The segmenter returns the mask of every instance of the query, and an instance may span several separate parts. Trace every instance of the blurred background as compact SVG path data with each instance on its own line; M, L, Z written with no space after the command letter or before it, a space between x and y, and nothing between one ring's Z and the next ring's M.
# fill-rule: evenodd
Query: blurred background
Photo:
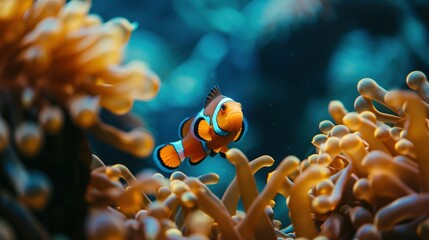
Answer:
M311 142L313 136L319 132L318 125L321 120L330 119L327 109L330 100L341 100L349 111L353 111L353 102L358 94L356 88L357 82L364 77L371 77L386 89L405 88L405 77L409 72L417 69L429 74L429 47L428 43L429 1L424 0L218 0L93 0L92 12L101 16L104 21L117 17L124 17L138 24L125 51L125 61L141 59L160 76L162 84L159 95L149 102L136 102L132 114L121 116L115 116L103 111L104 120L126 130L143 124L154 134L156 145L178 140L178 126L183 119L196 113L202 108L209 89L215 84L219 85L223 94L241 102L249 125L248 131L240 143L230 145L240 148L250 160L265 154L272 156L277 164L285 157L292 154L303 160L314 151ZM220 182L210 188L220 197L234 175L235 168L226 160L217 156L205 160L195 167L184 164L178 169L193 177L213 171L220 175ZM90 136L92 148L107 164L123 163L134 172L149 168L156 168L151 157L142 159L133 157L97 141ZM267 174L272 168L257 173L258 186L262 188L266 181ZM276 208L285 208L284 198L277 201ZM287 213L276 217L287 222Z

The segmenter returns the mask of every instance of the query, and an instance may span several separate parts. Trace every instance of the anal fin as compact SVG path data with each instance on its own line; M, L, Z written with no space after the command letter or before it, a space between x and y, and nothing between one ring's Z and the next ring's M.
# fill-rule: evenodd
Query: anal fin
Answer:
M191 156L191 159L190 157L189 161L191 165L196 165L202 162L206 157L206 155L200 155L196 156Z
M217 153L215 151L211 150L209 155L211 156L209 157L214 157Z
M225 153L229 150L227 146L223 146L220 148L220 152L222 153Z

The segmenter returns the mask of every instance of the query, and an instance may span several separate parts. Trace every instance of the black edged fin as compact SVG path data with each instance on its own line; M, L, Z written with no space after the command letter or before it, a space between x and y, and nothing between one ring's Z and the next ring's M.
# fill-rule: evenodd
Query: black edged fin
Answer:
M191 166L197 165L198 164L202 162L207 156L208 155L202 155L200 156L195 156L190 158L189 161L188 161Z
M153 158L155 163L158 168L166 172L170 172L180 166L181 161L177 153L174 148L171 144L164 144L157 147L156 148L153 153Z
M189 131L191 127L191 124L194 118L194 116L192 117L188 117L184 119L181 123L179 127L179 137L182 139Z
M221 148L216 148L218 149L212 149L213 152L217 154L218 153L221 151Z
M203 141L208 142L212 141L211 130L212 132L211 127L204 118L200 117L195 122L193 132L194 130L194 134L199 140Z
M220 89L218 85L214 85L210 90L207 96L205 101L204 108L208 106L212 100L216 98L217 97L222 95Z
M242 122L242 126L240 130L237 134L233 141L236 142L240 141L242 137L243 137L247 130L247 122L244 118Z
M217 153L215 151L211 150L210 153L210 157L214 157Z
M207 152L203 153L201 153L197 155L194 155L189 158L188 164L192 166L195 165L196 165L202 162L207 156ZM206 147L204 143L202 142L200 142L202 148L205 149Z
M226 154L222 152L219 153L222 158L226 158Z

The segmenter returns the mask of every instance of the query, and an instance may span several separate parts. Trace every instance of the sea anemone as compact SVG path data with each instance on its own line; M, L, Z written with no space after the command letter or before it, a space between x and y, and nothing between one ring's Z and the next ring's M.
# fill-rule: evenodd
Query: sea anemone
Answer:
M429 179L427 161L429 152L424 147L429 141L428 122L427 115L428 83L426 77L422 72L414 71L407 76L407 84L412 90L398 90L386 91L373 80L368 78L362 79L358 84L359 97L355 101L356 112L348 112L340 101L332 101L329 106L329 111L334 122L327 120L322 121L319 126L322 133L315 136L312 142L316 147L317 153L310 156L301 163L303 169L295 179L295 186L304 179L314 182L307 187L308 193L304 190L299 189L295 191L303 191L302 197L310 200L312 204L303 210L302 204L293 204L293 199L298 197L294 191L291 192L289 203L292 223L295 229L296 236L311 239L321 235L331 239L353 238L358 239L391 239L428 238L426 229L429 199L427 195ZM313 166L324 166L330 173L328 179L318 179L309 172ZM377 109L374 102L381 108L389 112L385 113Z
M126 114L131 110L134 100L148 100L156 96L160 85L158 77L149 70L142 61L133 61L122 65L123 49L136 25L122 18L115 18L104 23L97 15L89 14L90 1L40 0L6 0L0 2L0 185L0 214L1 229L21 239L47 239L49 235L64 234L75 239L81 239L83 235L83 221L86 215L87 204L84 198L89 178L91 156L86 134L89 133L115 147L139 157L146 157L153 151L154 140L150 132L142 127L125 132L103 122L99 115L100 109L103 108L115 114Z
M263 167L271 166L274 162L272 158L266 155L249 162L245 155L239 149L232 149L227 152L227 159L236 166L237 172L236 178L232 181L222 198L217 197L206 185L218 183L219 178L218 174L210 173L197 177L191 177L179 171L172 173L169 179L158 173L152 173L144 171L134 177L126 167L122 165L104 166L100 164L93 164L98 168L92 169L90 184L86 195L91 208L86 224L87 238L92 239L107 239L106 232L108 228L115 235L127 239L216 239L220 237L225 239L272 238L288 236L279 230L281 224L278 220L274 220L272 214L273 198L282 188L285 177L297 171L299 163L298 159L291 156L286 158L276 169L263 191L259 195L256 185L254 174ZM237 211L238 200L241 196L245 207L245 212ZM125 180L125 185L121 183L121 179ZM97 157L92 161L99 161Z
M19 152L27 156L34 156L42 149L44 133L51 134L58 133L63 125L65 114L69 116L75 125L122 150L129 152L137 156L148 156L153 149L154 141L150 133L144 129L136 129L129 133L125 133L103 123L98 116L100 107L117 114L125 114L131 110L134 100L147 100L153 98L159 90L159 79L141 61L131 61L123 66L122 61L123 49L136 25L122 18L116 18L104 23L97 15L89 14L90 1L71 1L65 4L65 0L46 0L30 1L7 0L1 2L0 21L0 54L0 89L2 93L2 112L9 111L12 116L8 121L2 121L2 125L12 125L17 127L13 131L6 126L1 133L3 150L7 144L7 134L13 135ZM3 118L8 116L4 113Z
M427 150L421 146L429 142L426 95L427 80L422 72L411 72L407 78L408 85L417 92L402 90L385 91L371 79L362 79L358 85L359 96L355 103L356 112L348 112L340 101L332 101L328 108L333 120L322 120L319 126L321 133L316 135L312 142L316 148L316 153L301 161L292 155L287 157L268 175L267 184L260 193L256 187L254 175L259 169L273 165L275 160L268 156L263 156L250 162L239 149L231 149L226 154L227 160L236 167L236 175L221 199L214 195L204 183L216 183L219 177L213 174L196 177L190 177L181 172L174 172L168 180L158 173L140 177L141 181L154 181L144 185L148 188L132 194L137 184L123 166L101 167L93 170L92 177L104 178L105 185L96 191L102 201L93 201L92 206L99 206L97 212L91 213L88 222L88 236L92 239L104 239L93 237L101 235L107 226L101 218L112 215L117 216L118 222L109 218L109 224L119 224L118 231L129 239L286 239L291 238L314 239L392 239L427 238L429 196L426 192L428 183L425 165ZM284 213L273 211L274 198L279 193L287 199L292 224L283 228L275 217ZM392 111L384 114L376 109L372 101L376 101ZM124 187L117 181L121 175L129 185ZM244 210L237 210L239 197L242 201ZM101 210L108 216L100 217ZM125 206L124 201L124 195L128 195Z
M266 185L259 192L254 175L262 168L271 166L276 162L267 154L251 161L239 150L234 148L226 152L226 159L236 168L236 174L222 197L216 196L207 185L218 183L220 176L210 173L195 178L182 172L174 172L168 179L162 174L144 170L135 175L123 164L106 165L90 151L85 134L91 133L117 148L138 156L147 156L153 149L153 138L147 130L141 128L125 132L100 121L99 109L104 108L116 114L129 113L135 99L147 100L155 96L159 87L159 79L140 62L132 62L122 65L122 49L135 26L124 19L117 18L104 23L96 16L87 13L91 4L87 1L41 0L5 0L0 3L0 113L0 239L44 239L67 237L74 239L284 239L292 238L309 239L427 239L429 235L429 151L425 147L429 142L429 84L423 72L415 71L407 76L406 82L412 90L385 90L372 79L364 78L358 84L359 95L355 102L355 111L349 112L340 101L332 101L327 108L333 120L321 120L319 127L321 132L311 139L316 151L301 162L295 155L284 158L268 176ZM291 225L282 228L282 224L276 217L285 213L273 210L275 205L274 199L278 194L283 195L290 210ZM240 197L244 208L237 208Z

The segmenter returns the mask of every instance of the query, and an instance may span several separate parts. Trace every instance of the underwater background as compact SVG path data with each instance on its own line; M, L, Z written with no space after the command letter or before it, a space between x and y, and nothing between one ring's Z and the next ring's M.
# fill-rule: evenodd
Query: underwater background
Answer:
M0 6L0 239L287 239L429 239L429 81L425 74L429 72L428 24L429 1L333 0L229 0L113 1L87 0L2 0ZM178 129L182 120L199 112L207 101L205 96L216 97L219 89L211 86L219 86L223 94L241 103L247 123L246 134L236 143L228 144L229 151L221 147L221 154L207 157L197 165L183 164L172 173L159 169L152 156L153 147L179 140ZM205 146L216 149L218 141L205 121L195 121L199 126L197 135L212 141ZM241 115L234 115L225 128L221 113L214 128L219 127L235 134L240 132ZM179 160L167 157L171 147L162 148L157 156L170 166ZM229 112L239 109L239 104L228 102ZM174 149L193 147L187 141ZM225 105L218 104L217 109L225 114ZM192 156L194 161L199 157L196 150Z
M315 150L310 141L318 131L318 124L321 120L330 118L326 107L331 100L341 100L347 108L352 109L354 100L358 94L356 87L358 80L367 77L372 78L386 89L405 87L405 78L409 72L417 69L423 72L429 72L428 28L429 24L429 0L347 0L170 0L153 1L143 0L93 0L91 12L98 14L105 20L120 16L138 24L125 50L125 62L135 59L142 59L162 79L159 95L149 102L135 102L132 113L124 116L117 116L104 111L102 116L105 121L126 131L142 124L153 133L156 145L178 140L178 126L183 119L196 113L202 108L209 89L215 84L219 85L223 94L242 103L244 114L249 124L247 133L240 142L231 145L239 148L251 159L266 154L276 159L275 167L285 156L293 155L303 160ZM221 176L219 183L209 187L213 192L220 195L234 176L235 169L226 159L216 156L207 158L200 164L194 167L184 163L178 169L193 177L213 171ZM107 164L123 163L134 173L146 168L156 168L151 157L137 158L98 141L90 135L92 150ZM261 171L256 176L258 186L263 186L272 167ZM276 208L286 208L284 200L277 201ZM285 223L289 222L286 213L279 217Z

